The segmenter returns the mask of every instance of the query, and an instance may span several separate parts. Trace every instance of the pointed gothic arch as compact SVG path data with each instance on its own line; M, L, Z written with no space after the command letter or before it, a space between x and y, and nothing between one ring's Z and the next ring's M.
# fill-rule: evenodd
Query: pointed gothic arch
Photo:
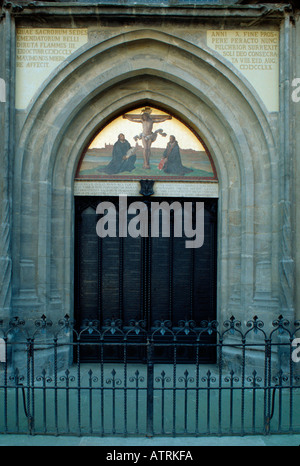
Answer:
M16 182L14 188L14 196L20 207L20 215L14 214L14 267L15 309L26 306L59 315L72 312L73 262L73 191L74 177L78 162L84 148L94 132L118 113L140 103L157 104L181 118L202 137L214 160L220 185L219 223L218 292L218 318L233 313L246 319L258 302L268 320L268 310L279 305L281 297L278 275L278 244L280 237L278 226L278 162L271 122L261 100L238 72L221 57L216 58L208 48L198 47L170 35L150 29L125 33L98 44L85 46L76 53L50 77L33 101L21 133L15 163ZM38 277L35 290L28 284L30 275Z

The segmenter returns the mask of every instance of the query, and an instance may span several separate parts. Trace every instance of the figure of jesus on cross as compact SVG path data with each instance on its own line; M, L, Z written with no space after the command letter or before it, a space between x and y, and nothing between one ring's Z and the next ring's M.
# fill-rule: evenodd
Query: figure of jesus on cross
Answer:
M143 168L150 169L150 164L149 164L151 152L151 144L156 140L158 133L165 137L166 133L165 134L161 128L153 132L153 124L163 122L172 119L172 116L168 115L151 115L152 109L149 107L145 107L140 114L124 114L123 117L124 119L128 119L129 121L138 123L142 123L143 132L138 136L134 137L135 141L138 139L142 139L143 147L144 163Z

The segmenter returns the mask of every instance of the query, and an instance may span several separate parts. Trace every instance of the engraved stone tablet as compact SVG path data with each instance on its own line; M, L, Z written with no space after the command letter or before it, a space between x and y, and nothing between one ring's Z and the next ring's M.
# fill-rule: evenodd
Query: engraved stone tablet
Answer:
M22 27L17 29L16 68L16 108L23 109L27 107L31 99L40 86L55 68L80 47L88 42L88 34L86 28L69 29L57 28L26 28Z
M227 59L245 76L255 89L266 106L269 112L277 112L279 109L279 32L274 30L258 30L254 31L244 30L209 30L207 33L207 45Z

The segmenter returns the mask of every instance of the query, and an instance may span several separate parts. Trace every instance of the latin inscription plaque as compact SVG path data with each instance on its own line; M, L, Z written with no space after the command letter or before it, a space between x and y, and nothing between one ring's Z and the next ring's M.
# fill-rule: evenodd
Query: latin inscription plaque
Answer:
M207 45L228 60L245 76L255 89L270 112L277 112L279 109L279 32L274 30L209 30L207 33Z
M75 51L88 41L88 33L86 28L67 29L59 28L26 28L22 27L17 29L16 66L16 108L23 109L27 107L32 97L39 87L47 78L54 69Z

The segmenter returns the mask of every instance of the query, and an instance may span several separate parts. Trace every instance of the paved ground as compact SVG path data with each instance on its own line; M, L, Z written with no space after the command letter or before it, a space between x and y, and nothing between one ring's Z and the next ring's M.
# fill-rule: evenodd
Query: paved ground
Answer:
M259 436L229 437L174 438L156 437L151 439L143 438L130 438L108 437L101 438L93 437L68 437L58 436L60 437L47 436L7 435L0 435L0 446L101 446L110 447L136 446L134 447L145 446L152 447L161 446L173 448L174 447L181 447L185 448L191 446L300 446L300 435L281 435Z

